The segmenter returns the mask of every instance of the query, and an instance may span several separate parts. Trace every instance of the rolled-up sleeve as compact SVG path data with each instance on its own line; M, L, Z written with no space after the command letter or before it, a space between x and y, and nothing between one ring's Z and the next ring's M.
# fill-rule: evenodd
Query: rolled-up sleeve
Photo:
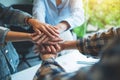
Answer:
M6 7L1 14L3 15L2 18L2 20L4 24L13 25L13 24L16 25L26 25L25 20L25 18L30 17L31 17L31 15L25 12L21 11L17 9L9 8L11 7Z
M80 39L79 46L80 47L78 47L80 52L88 56L91 56L96 58L99 57L100 54L99 53L105 45L109 43L109 41L110 43L112 39L116 37L119 37L120 33L118 32L120 32L120 28L117 28L113 27L115 28L110 28L110 29L98 32L97 32L93 34L91 34L86 37L82 39Z
M0 45L3 45L5 43L5 39L6 35L9 30L10 29L6 28L0 26Z
M69 17L63 20L66 21L69 23L70 27L70 29L74 29L72 28L79 26L83 24L85 20L84 14L84 10L82 4L82 0L71 0L70 3L70 7L71 13Z
M33 5L34 5L33 8L33 17L44 23L45 23L45 15L46 17L45 9L46 11L45 7L44 0L34 0Z

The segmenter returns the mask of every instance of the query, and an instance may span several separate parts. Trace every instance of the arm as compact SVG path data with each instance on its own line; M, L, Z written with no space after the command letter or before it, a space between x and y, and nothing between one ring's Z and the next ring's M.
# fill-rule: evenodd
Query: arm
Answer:
M25 22L25 18L30 17L31 17L31 15L27 13L17 9L14 9L10 7L5 7L4 5L0 4L1 9L0 12L0 20L4 23L2 24L13 25L19 25L24 26L22 25L27 25Z
M33 3L33 17L44 23L45 23L45 15L46 17L45 9L44 0L34 0Z
M32 34L27 33L19 32L10 31L9 29L2 27L0 27L0 45L4 45L5 42L12 41L12 42L17 41L32 41L33 37L32 38Z
M32 35L33 34L20 32L8 31L5 38L5 42L12 41L10 42L23 41L32 41Z
M59 28L57 29L60 29L61 33L62 32L69 29L73 29L73 28L81 25L82 23L83 25L84 19L84 11L82 5L82 0L70 0L70 9L71 13L69 17L64 19L57 25L55 25Z
M78 41L67 41L63 43L61 43L61 45L63 48L64 49L78 49L82 54L94 57L98 57L100 55L98 54L102 49L103 47L115 37L119 37L120 33L120 28L112 28L110 29L105 31L99 32L92 34L91 35L86 37L86 38L81 39Z
M59 34L56 29L52 28L53 27L48 27L48 25L45 25L45 24L38 21L38 20L30 17L32 16L27 13L16 9L15 9L7 7L3 6L5 5L0 4L0 9L1 7L0 14L0 20L4 23L2 24L13 25L18 25L22 26L27 25L31 25L36 32L37 30L37 29L44 33L50 37L52 37L53 39L53 37L58 35Z
M62 49L75 49L79 48L79 51L83 53L86 53L86 55L98 56L98 54L104 46L110 42L112 40L114 40L112 39L120 36L120 28L112 28L106 31L100 32L98 32L92 35L87 37L88 38L81 39L79 42L75 41L70 41L62 43L61 42L61 47L65 47ZM96 68L93 66L90 71L86 70L88 71L85 71L85 73L82 71L81 70L77 72L77 73L70 76L70 74L66 74L59 65L58 62L57 64L53 58L50 59L50 57L54 57L55 54L42 54L43 64L42 64L34 78L34 80L39 80L39 79L43 80L52 79L50 80L55 80L59 78L61 80L63 79L64 80L64 79L69 80L73 80L74 77L75 79L75 80L83 78L81 79L85 79L85 77L89 77L93 78L91 77L95 78L93 74L93 76L88 73L95 74L93 73L98 74L96 71L98 71L96 70L95 72L92 70L99 69L98 70L99 71L100 71L99 68L100 66L97 68ZM86 76L88 75L90 75L90 76ZM106 58L105 60L107 60ZM87 72L87 75L86 74Z
M51 53L56 53L61 51L64 50L73 49L77 49L83 54L88 56L97 57L95 58L99 57L99 54L98 54L107 43L111 41L114 37L119 37L120 35L120 28L111 28L111 29L99 32L92 34L91 34L88 36L84 38L77 41L67 41L59 43L58 49L57 47L56 50L53 51L56 51ZM35 52L40 52L41 49L42 51L41 51L42 53L47 52L47 49L44 49L43 51L39 46L35 49L38 50Z
M80 70L76 72L70 73L65 72L65 71L61 66L59 63L57 63L54 57L57 55L53 54L41 54L42 63L40 67L37 71L37 72L34 77L33 80L81 80L85 79L86 75L86 72L87 74L89 70L87 66L87 69L80 69Z

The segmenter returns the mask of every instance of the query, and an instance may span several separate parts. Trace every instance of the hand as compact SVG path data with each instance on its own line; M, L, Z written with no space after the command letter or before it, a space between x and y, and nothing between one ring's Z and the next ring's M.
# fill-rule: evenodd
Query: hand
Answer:
M61 33L65 31L70 28L70 25L67 23L69 22L63 21L61 22L54 27L59 31L57 32Z
M38 34L40 34L39 31L43 32L44 33L48 36L52 38L56 37L54 36L58 37L59 36L59 32L53 27L47 24L42 23L40 22L36 19L29 19L28 22Z
M51 44L55 44L60 42L63 41L62 39L58 37L52 38L48 37L46 34L39 32L39 34L35 33L32 34L32 41L38 45L42 45L42 44L46 45Z
M44 49L46 48L44 47L43 46L35 45L35 47L34 52L38 54L40 54L41 59L43 60L51 58L56 58L58 54L53 52L57 52L55 51L59 49L54 49L54 46L48 46L46 47L48 49ZM53 51L52 49L53 47ZM58 46L58 48L59 48L59 47ZM41 51L41 49L42 49L42 50Z
M51 54L57 54L58 51L59 53L62 49L60 45L56 44L54 45L35 45L34 52L40 54L44 54L48 53Z

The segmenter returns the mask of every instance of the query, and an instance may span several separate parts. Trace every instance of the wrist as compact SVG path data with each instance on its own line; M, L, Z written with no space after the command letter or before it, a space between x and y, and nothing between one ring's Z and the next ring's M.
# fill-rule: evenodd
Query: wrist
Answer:
M73 49L75 49L79 48L75 45L78 44L78 41L66 41L61 44L62 50L66 50Z
M49 54L40 54L40 56L42 60L46 60L52 58L54 58L52 59L56 58L56 54L52 54L48 53Z
M28 17L26 19L25 17L25 22L27 25L31 25L30 24L29 20L33 18L32 17Z
M27 34L27 36L29 41L33 41L32 36L32 34L31 33Z
M69 29L70 25L67 23L69 22L64 21L60 22L57 26L56 24L56 27L60 33L61 33Z
M49 63L54 62L55 62L55 59L53 58L48 58L50 59L43 60L43 64L47 62L51 62Z

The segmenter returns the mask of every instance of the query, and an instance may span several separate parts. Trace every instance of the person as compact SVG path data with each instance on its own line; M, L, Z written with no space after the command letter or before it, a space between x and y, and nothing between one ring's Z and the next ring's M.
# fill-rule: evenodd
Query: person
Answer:
M100 58L100 60L96 63L89 67L82 68L76 72L72 73L66 73L64 69L55 61L56 54L41 54L42 62L41 66L38 70L33 79L34 80L119 80L120 78L119 73L120 75L120 62L119 64L120 56L120 36L120 27L116 28L115 27L108 30L103 31L92 34L85 38L81 39L78 41L67 41L59 44L59 47L57 51L56 49L56 53L58 50L58 52L65 49L78 49L80 52L81 53L88 56L88 55L95 58ZM38 45L35 49L35 52L38 53L40 51Z
M60 31L60 37L64 40L72 40L74 39L72 34L70 30L74 28L83 24L84 22L84 12L82 4L82 0L34 0L33 3L33 17L44 23L46 23L54 27L58 30L59 33ZM63 55L62 54L68 53L71 51L63 51L59 54ZM39 45L43 46L42 44Z
M49 25L46 26L45 24L40 22L37 20L33 18L32 17L32 16L25 12L15 9L14 9L10 7L6 7L2 4L0 2L0 80L10 80L10 74L11 74L17 71L17 67L19 62L19 59L16 51L11 43L11 41L20 41L27 40L34 41L36 37L42 37L41 33L45 35L51 39L52 38L54 38L59 35L59 34L56 29L55 29L52 27L48 27ZM37 34L38 34L40 35L33 34L34 38L33 39L31 35L31 34L16 32L10 31L9 26L4 27L6 26L3 25L20 25L21 27L25 27L23 26L27 25L33 28Z

